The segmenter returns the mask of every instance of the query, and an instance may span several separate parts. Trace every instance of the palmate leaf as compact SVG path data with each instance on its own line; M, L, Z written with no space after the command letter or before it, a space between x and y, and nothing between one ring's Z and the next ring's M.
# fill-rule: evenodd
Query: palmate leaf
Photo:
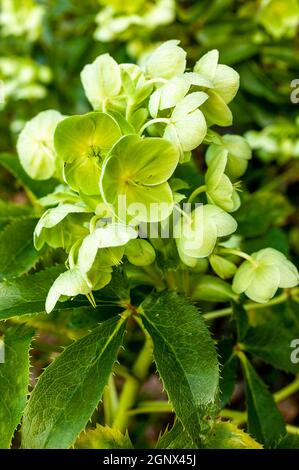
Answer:
M284 435L286 431L283 419L277 407L271 394L264 383L260 378L246 357L242 352L240 356L242 368L246 383L246 391L248 422L248 432L256 439L268 448L276 445Z
M4 340L5 348L5 362L0 365L0 449L9 448L15 430L19 423L25 407L28 392L29 372L29 348L33 332L30 328L22 326L10 327L5 330Z
M125 317L115 317L102 323L89 334L69 346L45 371L41 376L36 387L33 392L24 413L22 432L22 447L34 449L64 449L71 446L85 426L99 402L117 356L118 351L121 345L126 323Z
M37 222L37 219L30 218L13 220L0 234L0 279L6 279L20 275L29 271L37 262L41 255L33 246L33 232Z
M88 430L80 435L76 442L74 447L77 449L132 449L133 447L129 436L127 432L123 434L117 429L113 429L108 426L102 426L98 424L95 429Z
M151 336L154 344L154 357L158 370L175 411L194 443L198 446L202 446L202 440L205 434L209 432L218 403L219 371L216 351L209 332L198 310L184 298L172 292L167 292L162 294L149 296L142 304L141 313L144 326Z

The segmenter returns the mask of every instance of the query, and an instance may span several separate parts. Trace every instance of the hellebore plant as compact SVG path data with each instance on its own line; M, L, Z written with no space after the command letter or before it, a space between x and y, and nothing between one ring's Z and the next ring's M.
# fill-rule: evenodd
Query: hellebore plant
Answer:
M176 415L175 427L158 439L157 447L270 447L284 439L286 432L271 397L250 365L246 355L247 311L285 302L288 297L297 299L298 270L283 254L270 247L248 255L242 248L242 237L235 235L238 225L234 215L241 203L239 178L244 174L251 156L250 148L243 137L215 132L214 126L231 126L232 116L229 105L238 90L239 76L233 69L219 63L218 51L213 50L201 57L192 70L186 66L186 53L174 39L155 49L141 65L119 64L108 54L101 55L83 69L81 76L84 91L94 110L83 115L65 116L54 110L44 111L27 123L20 134L17 146L21 164L32 179L54 181L53 189L35 202L35 210L40 216L34 231L35 248L47 253L54 267L28 276L19 289L20 307L7 305L7 318L46 311L49 315L46 321L67 312L78 312L84 324L90 317L88 330L62 352L42 374L25 408L22 423L22 447L27 448L56 448L81 447L89 435L101 448L109 437L123 447L132 446L126 433L130 416L138 397L138 384L145 378L153 357L169 399L163 407ZM252 380L262 389L277 419L278 430L270 436L254 427L249 414L249 436L232 424L221 422L219 414L225 391L220 381L219 362L215 346L205 322L232 313L238 329L238 345L231 350L230 360L240 359L251 395L259 392L250 389ZM145 344L131 371L115 362L126 329L141 328L145 337ZM81 434L102 398L107 427L87 428L87 437ZM38 296L44 295L42 304L32 296L23 307L22 290L30 278ZM112 372L124 379L125 383L119 397ZM207 306L230 302L233 306L207 313ZM11 437L20 417L18 413L4 444L9 446ZM199 162L203 171L196 170L195 161ZM287 289L275 297L278 288ZM190 153L200 146L200 153ZM245 295L257 303L247 302Z

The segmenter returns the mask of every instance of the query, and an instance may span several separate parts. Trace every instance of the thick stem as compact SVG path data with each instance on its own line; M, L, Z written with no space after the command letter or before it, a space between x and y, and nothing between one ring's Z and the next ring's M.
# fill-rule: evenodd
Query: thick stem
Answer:
M276 402L280 402L299 391L299 375L297 376L296 376L295 380L274 394L274 398Z
M235 255L244 259L252 263L254 267L257 267L258 265L251 256L244 252L240 250L229 248L220 248L219 250L219 254L228 254Z
M132 369L133 375L127 377L120 396L119 404L113 423L113 428L125 433L129 418L129 411L135 404L141 384L147 375L153 359L153 348L152 341L149 335L147 333L144 345Z

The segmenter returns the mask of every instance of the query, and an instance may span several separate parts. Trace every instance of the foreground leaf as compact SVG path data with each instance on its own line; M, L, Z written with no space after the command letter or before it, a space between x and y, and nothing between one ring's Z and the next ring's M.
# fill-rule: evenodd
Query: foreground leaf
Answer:
M203 319L196 308L185 299L174 293L168 292L162 294L149 296L142 305L141 313L144 325L151 336L154 344L154 356L157 367L175 411L194 443L201 447L203 437L210 429L211 416L215 413L218 401L219 371L216 351L212 339Z
M260 378L243 353L241 353L240 356L243 372L246 382L247 413L248 415L248 430L251 435L267 447L273 447L281 438L286 433L284 422L282 416L278 410L273 398L263 382Z
M130 439L128 433L122 434L119 430L110 428L109 426L105 426L97 425L96 429L90 430L89 429L86 433L82 433L77 440L75 446L76 449L132 449L133 447Z
M35 249L33 245L33 232L37 222L37 219L21 219L14 221L3 230L0 235L0 278L5 279L12 277L18 276L29 271L36 263L41 255Z
M118 350L121 345L125 327L125 318L116 317L102 323L89 334L71 345L49 366L41 376L36 387L33 392L24 413L22 432L22 447L36 449L65 449L72 445L81 431L83 430L99 402L117 356Z
M8 280L0 283L0 320L2 320L21 315L43 313L45 312L45 302L49 289L54 281L66 267L60 265L42 271L32 275L25 275L16 279ZM86 308L91 309L89 304L83 297L70 302L57 303L54 311L86 306Z
M0 448L4 449L10 447L11 442L14 432L20 421L26 402L28 392L29 372L29 348L33 331L26 327L20 326L8 328L5 332L4 340L5 348L5 362L0 365Z

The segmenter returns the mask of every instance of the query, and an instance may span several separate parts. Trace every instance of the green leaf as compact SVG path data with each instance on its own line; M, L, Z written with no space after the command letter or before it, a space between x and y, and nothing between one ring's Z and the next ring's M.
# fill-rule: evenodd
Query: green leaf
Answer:
M293 364L290 357L291 351L290 345L293 338L299 338L299 304L290 300L283 306L280 305L267 311L264 311L262 316L259 314L257 319L258 323L256 327L251 327L242 341L243 347L245 350L257 356L268 363L279 369L293 373L298 373L298 364Z
M0 164L7 170L12 173L19 182L37 198L40 198L54 191L54 190L58 183L53 177L49 179L44 181L40 181L34 180L28 176L22 167L17 156L12 154L6 153L0 153Z
M7 202L7 201L0 200L0 223L4 223L18 218L30 215L30 214L32 210L29 206L23 205L19 205Z
M0 234L0 278L5 279L18 276L29 271L36 263L41 256L33 246L33 232L37 222L37 219L29 219L17 219L7 226Z
M273 398L271 394L243 353L240 356L243 372L246 382L247 413L248 415L248 430L251 435L268 448L274 446L286 432L284 422L282 416L278 410Z
M29 372L29 348L32 336L32 330L26 327L20 326L16 327L10 327L5 330L4 340L5 350L5 362L0 365L0 449L9 448L14 432L20 421L26 402L28 392Z
M243 340L246 335L249 328L249 323L247 313L242 304L240 304L236 302L232 302L233 313L237 328L238 341L243 341Z
M181 296L171 292L166 292L160 295L154 294L148 297L142 304L141 313L144 325L152 337L154 345L154 356L157 367L175 411L194 443L201 446L203 437L209 430L211 418L217 408L219 380L219 371L216 351L208 330L203 319L196 308Z
M230 338L225 338L219 342L217 347L218 353L220 357L219 360L221 364L220 373L220 392L221 408L225 406L229 402L234 389L237 373L237 358L233 351L234 343Z
M249 435L232 423L228 422L217 422L207 443L206 447L210 449L261 449L263 446L256 441Z
M196 445L192 441L189 436L185 431L180 421L177 418L174 424L170 431L167 431L162 435L159 438L156 445L156 449L196 449Z
M85 426L99 402L117 356L122 340L125 329L125 317L116 317L102 323L89 334L71 345L49 366L41 376L36 387L33 392L24 413L22 432L22 448L44 449L48 448L64 449L72 445Z
M299 435L297 434L293 434L287 433L279 442L276 447L276 448L281 449L299 449Z
M294 210L286 198L281 193L275 193L259 191L250 196L247 195L246 199L244 200L240 209L234 215L238 223L238 232L248 238L265 234L269 229L270 227L283 225L289 216Z
M96 429L89 430L81 434L77 440L75 444L75 449L132 449L133 447L130 438L127 432L124 436L118 429L113 429L108 426L102 426L97 423Z
M230 422L222 422L220 421L215 423L215 425L205 445L205 448L214 449L260 449L263 447L249 435ZM163 434L159 439L156 445L156 448L161 449L192 449L196 448L180 422L177 420L170 431Z
M59 274L65 270L65 267L60 265L40 272L32 275L25 275L16 279L8 280L0 283L0 320L2 320L21 315L43 313L45 312L45 301L49 290L52 284ZM58 303L53 311L86 306L86 308L91 310L92 308L84 298L79 298L74 301Z

